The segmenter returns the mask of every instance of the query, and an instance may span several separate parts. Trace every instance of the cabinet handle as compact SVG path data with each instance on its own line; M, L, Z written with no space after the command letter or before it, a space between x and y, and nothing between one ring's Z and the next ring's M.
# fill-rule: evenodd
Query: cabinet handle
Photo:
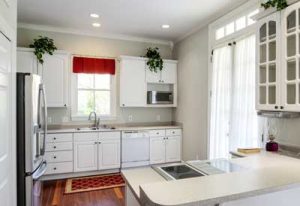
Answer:
M284 109L284 107L282 106L279 108Z
M278 109L278 106L275 106L275 109Z

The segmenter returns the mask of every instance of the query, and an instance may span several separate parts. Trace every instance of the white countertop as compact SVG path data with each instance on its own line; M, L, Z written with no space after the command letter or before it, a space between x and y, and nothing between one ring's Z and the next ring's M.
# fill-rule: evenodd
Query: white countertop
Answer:
M123 131L127 131L146 130L150 130L169 129L179 129L183 128L181 126L171 125L168 125L164 126L118 126L114 128L116 129L108 129L90 130L77 130L76 128L60 129L52 129L48 130L49 135L50 134L57 133L69 133L92 132L104 132Z
M262 152L260 155L253 155L248 157L229 160L248 169L244 171L207 176L171 181L167 181L163 179L156 177L156 172L149 167L148 170L144 168L140 169L121 171L127 182L136 194L140 198L140 202L152 205L181 205L193 203L202 204L216 204L234 200L263 194L296 187L300 187L300 160L271 153Z

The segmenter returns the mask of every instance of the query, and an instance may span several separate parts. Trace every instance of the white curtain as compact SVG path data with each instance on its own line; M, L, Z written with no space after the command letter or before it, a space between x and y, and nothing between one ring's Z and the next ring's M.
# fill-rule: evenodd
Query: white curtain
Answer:
M229 151L233 151L240 147L255 147L259 146L258 125L258 121L255 109L255 35L253 35L237 42L236 45L221 48L214 50L213 61L211 105L210 128L210 159L219 158L225 158L229 157Z
M234 59L233 82L233 93L230 126L230 132L229 149L233 151L240 147L259 147L258 128L258 120L255 108L255 35L251 36L237 42L234 51Z
M229 144L228 140L229 126L230 115L231 99L230 101L232 84L231 80L232 70L232 48L228 46L214 50L213 61L212 81L211 100L211 108L210 131L210 159L224 157L224 154L228 153Z

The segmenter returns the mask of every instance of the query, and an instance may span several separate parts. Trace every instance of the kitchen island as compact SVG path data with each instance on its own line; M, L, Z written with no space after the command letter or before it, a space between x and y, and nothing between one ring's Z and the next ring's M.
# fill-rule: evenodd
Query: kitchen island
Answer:
M239 205L248 206L262 205L269 206L297 205L300 201L300 160L272 153L264 152L260 154L247 157L229 160L233 163L241 166L247 169L242 171L191 178L179 180L167 181L154 170L150 167L125 170L121 171L127 183L126 196L127 206L132 205L164 205L174 205L195 206L210 205L235 206ZM132 204L132 200L136 202Z

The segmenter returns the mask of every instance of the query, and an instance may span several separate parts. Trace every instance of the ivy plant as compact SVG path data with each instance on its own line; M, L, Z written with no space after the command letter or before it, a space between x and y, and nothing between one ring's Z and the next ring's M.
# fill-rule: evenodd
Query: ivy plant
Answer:
M286 1L287 0L269 0L266 2L261 4L261 6L265 8L266 9L270 8L271 7L276 7L276 8L278 11L281 10L285 9L288 5Z
M39 36L40 37L36 39L35 38L33 43L29 45L30 48L34 48L34 53L37 58L37 59L40 64L44 64L43 55L46 53L50 55L53 55L54 51L57 50L56 45L55 47L53 39L51 39L47 37Z
M156 73L159 71L157 70L162 71L163 67L163 61L160 55L158 47L154 48L149 47L148 49L147 47L147 52L145 57L148 58L147 64L150 70L151 71Z

